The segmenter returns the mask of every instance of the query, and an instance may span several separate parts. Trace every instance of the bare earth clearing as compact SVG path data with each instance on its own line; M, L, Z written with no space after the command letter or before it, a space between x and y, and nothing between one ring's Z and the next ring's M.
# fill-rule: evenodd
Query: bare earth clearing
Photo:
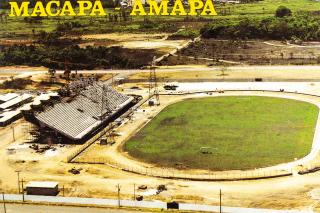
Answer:
M248 41L207 39L202 39L202 40L191 45L187 48L181 51L176 55L171 57L166 61L162 62L164 65L195 64L217 63L219 59L240 64L249 64L253 65L262 64L293 64L297 65L310 64L318 64L320 58L319 43L310 42L310 43L306 42L300 45L284 43L277 41L249 40Z
M180 46L186 42L185 40L166 40L169 34L142 34L144 33L138 34L111 33L109 34L99 34L85 35L81 37L84 40L81 46L121 46L125 48L134 49L153 49L162 52L167 53L175 49Z

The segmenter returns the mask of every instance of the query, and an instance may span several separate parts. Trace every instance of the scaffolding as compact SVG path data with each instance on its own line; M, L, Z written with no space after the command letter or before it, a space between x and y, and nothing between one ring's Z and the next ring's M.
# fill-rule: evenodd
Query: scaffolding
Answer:
M51 145L54 143L61 143L62 141L62 137L55 132L55 131L45 127L41 127L33 124L31 123L26 123L24 124L23 125L23 132L25 137L24 141L27 143L48 143L46 144Z

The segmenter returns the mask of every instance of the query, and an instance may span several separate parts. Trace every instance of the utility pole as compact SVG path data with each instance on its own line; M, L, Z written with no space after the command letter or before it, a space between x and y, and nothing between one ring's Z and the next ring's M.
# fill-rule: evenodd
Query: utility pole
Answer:
M18 171L14 171L17 172L18 182L18 194L20 194L20 172L22 171L16 170Z
M2 196L3 202L4 213L6 213L6 205L5 201L4 192L2 192Z
M21 182L22 186L22 201L24 202L25 201L24 192L24 182L23 178Z
M220 188L219 199L220 203L219 201L220 210L220 213L222 213L222 193Z
M114 87L114 74L112 72L112 82L111 85L113 89Z
M120 206L120 186L118 183L117 187L118 195L118 206L120 209L121 204Z
M135 189L136 191L135 183L134 186L134 201L136 200L136 196Z
M15 135L14 126L11 126L13 138L13 141L15 141Z

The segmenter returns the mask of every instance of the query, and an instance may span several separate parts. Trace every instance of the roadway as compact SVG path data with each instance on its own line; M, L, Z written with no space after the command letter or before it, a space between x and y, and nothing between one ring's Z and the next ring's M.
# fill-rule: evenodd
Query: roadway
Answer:
M271 71L284 71L288 70L305 71L320 71L320 65L238 65L236 66L232 66L228 67L229 70L234 71L258 71L262 70ZM162 66L157 68L157 72L168 71L214 71L222 69L220 66L214 66L210 67L202 65L181 65L177 66ZM126 72L132 74L138 72L149 72L149 69L99 69L95 70L78 70L77 73L96 73L100 74L107 73L115 73ZM19 75L19 77L26 77L32 75L47 73L48 71L47 69L32 71L30 70L26 71L22 69L16 70L14 68L10 69L2 69L0 66L0 74L2 71L8 74L12 73L12 75ZM61 70L57 70L57 74L61 74L65 71Z
M320 65L307 65L303 66L293 65L263 65L259 66L241 65L236 66L232 66L228 67L229 77L236 78L240 76L248 76L246 77L252 76L264 78L269 78L271 77L276 80L293 79L303 81L304 78L313 79L320 79ZM157 70L158 73L165 72L190 72L213 71L218 71L222 68L217 66L212 67L192 65L187 65L185 66L166 66L158 67ZM116 74L116 78L126 78L131 75L136 73L140 73L149 72L148 69L139 70L141 69L122 69L118 70L112 69L101 69L99 70L79 70L78 73L93 73L98 74L111 73ZM1 77L1 72L5 72L8 77L11 73L16 78L23 78L32 75L46 74L47 70L44 69L35 71L29 70L27 71L22 69L16 70L14 68L10 69L0 68L0 75ZM57 70L57 74L63 74L64 70ZM232 77L232 73L238 73L236 76ZM0 80L0 84L1 82L4 80Z
M59 212L64 213L104 213L108 212L109 213L134 213L141 212L141 210L130 210L111 208L101 208L83 207L67 206L45 205L23 204L8 204L7 202L6 207L6 213L55 213ZM2 202L0 206L0 213L5 213L4 208Z
M24 206L18 206L18 204L9 204L5 213L13 212L34 213L49 213L54 212L79 213L86 212L95 213L104 212L113 213L111 212L135 213L137 209L145 209L151 211L150 209L155 209L155 211L162 211L167 209L167 203L159 201L142 201L124 200L120 200L120 204L122 207L135 208L131 210L121 209L117 209L119 204L119 200L114 199L92 198L46 196L26 195L24 197L25 202L30 203L35 203L52 204L49 206L41 206L36 204L29 207L28 205ZM255 208L233 207L221 206L221 207L225 213L306 213L311 211L299 210L283 210L267 209ZM212 212L219 212L220 206L195 204L191 203L179 203L179 211ZM22 198L21 194L4 194L5 200L16 202L22 202ZM70 205L79 206L95 206L104 207L105 209L79 207L70 207ZM0 199L0 213L4 213L4 209ZM115 208L109 209L111 206ZM21 212L19 208L23 209ZM70 208L68 209L62 209L64 208Z

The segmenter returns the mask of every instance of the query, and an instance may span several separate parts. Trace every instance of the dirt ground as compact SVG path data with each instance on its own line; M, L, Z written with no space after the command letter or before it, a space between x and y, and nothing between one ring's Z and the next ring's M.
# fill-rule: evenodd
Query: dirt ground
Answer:
M65 79L63 74L55 74L55 77L52 83L50 83L50 75L47 74L49 73L41 74L35 75L30 78L33 82L32 85L28 86L27 89L34 90L44 90L49 91L60 89L62 84L63 85L67 83L67 80ZM86 73L81 73L81 77L87 78L90 77L97 77L99 80L104 81L108 80L108 79L112 78L113 74L109 73L100 74ZM71 81L75 80L80 78L80 74L76 75L73 71L74 75L75 76L71 76Z
M0 76L13 76L21 74L30 75L33 73L41 73L48 70L47 68L43 67L39 67L21 66L3 66L5 67L0 67Z
M167 53L175 49L180 46L186 42L185 40L167 40L168 34L164 33L158 34L137 34L133 33L129 34L119 33L111 33L109 34L101 34L85 35L81 37L84 41L80 46L121 46L125 48L134 49L152 49L156 50L160 52Z
M18 78L29 79L33 82L29 85L27 85L25 89L29 90L48 91L54 91L59 89L63 85L67 83L67 81L64 76L62 72L56 73L52 81L48 73L48 69L44 67L39 67L17 66L12 66L10 67L0 67L0 83L6 80L10 80L12 78L14 79ZM92 72L77 74L76 76L75 72L71 72L71 81L80 77L97 77L100 81L105 81L109 79L116 74L115 72L111 73L102 73L96 74ZM12 92L16 91L13 89L0 89L0 93Z
M3 39L0 39L0 45L23 45L21 44L29 45L33 43L34 41L30 39L8 39L10 38L5 39L1 38Z
M272 80L279 79L277 80L286 79L296 80L307 79L320 79L320 70L309 69L311 70L287 70L283 73L281 67L277 68L279 69L270 70L257 67L257 69L245 70L241 69L241 67L228 67L224 69L220 67L213 67L210 71L206 70L201 70L201 67L199 67L199 71L158 71L157 76L158 80L166 81L175 80L180 81L184 79L200 80L203 79L221 80L236 79L243 80L247 79L251 79L253 80L257 78ZM149 73L145 72L139 72L141 73L136 73L130 76L129 79L149 79Z
M277 41L271 41L249 40L246 41L230 40L202 39L202 40L191 45L187 48L182 50L176 55L169 57L168 60L161 62L162 65L196 64L217 64L222 61L224 61L228 64L232 63L258 65L259 64L294 64L298 65L311 64L318 64L320 56L319 43L304 43L300 45L290 44Z
M45 71L46 73L48 69L44 67L38 67L20 66L6 66L4 67L0 67L0 82L9 78L12 76L13 77L26 77L34 75L43 74Z

